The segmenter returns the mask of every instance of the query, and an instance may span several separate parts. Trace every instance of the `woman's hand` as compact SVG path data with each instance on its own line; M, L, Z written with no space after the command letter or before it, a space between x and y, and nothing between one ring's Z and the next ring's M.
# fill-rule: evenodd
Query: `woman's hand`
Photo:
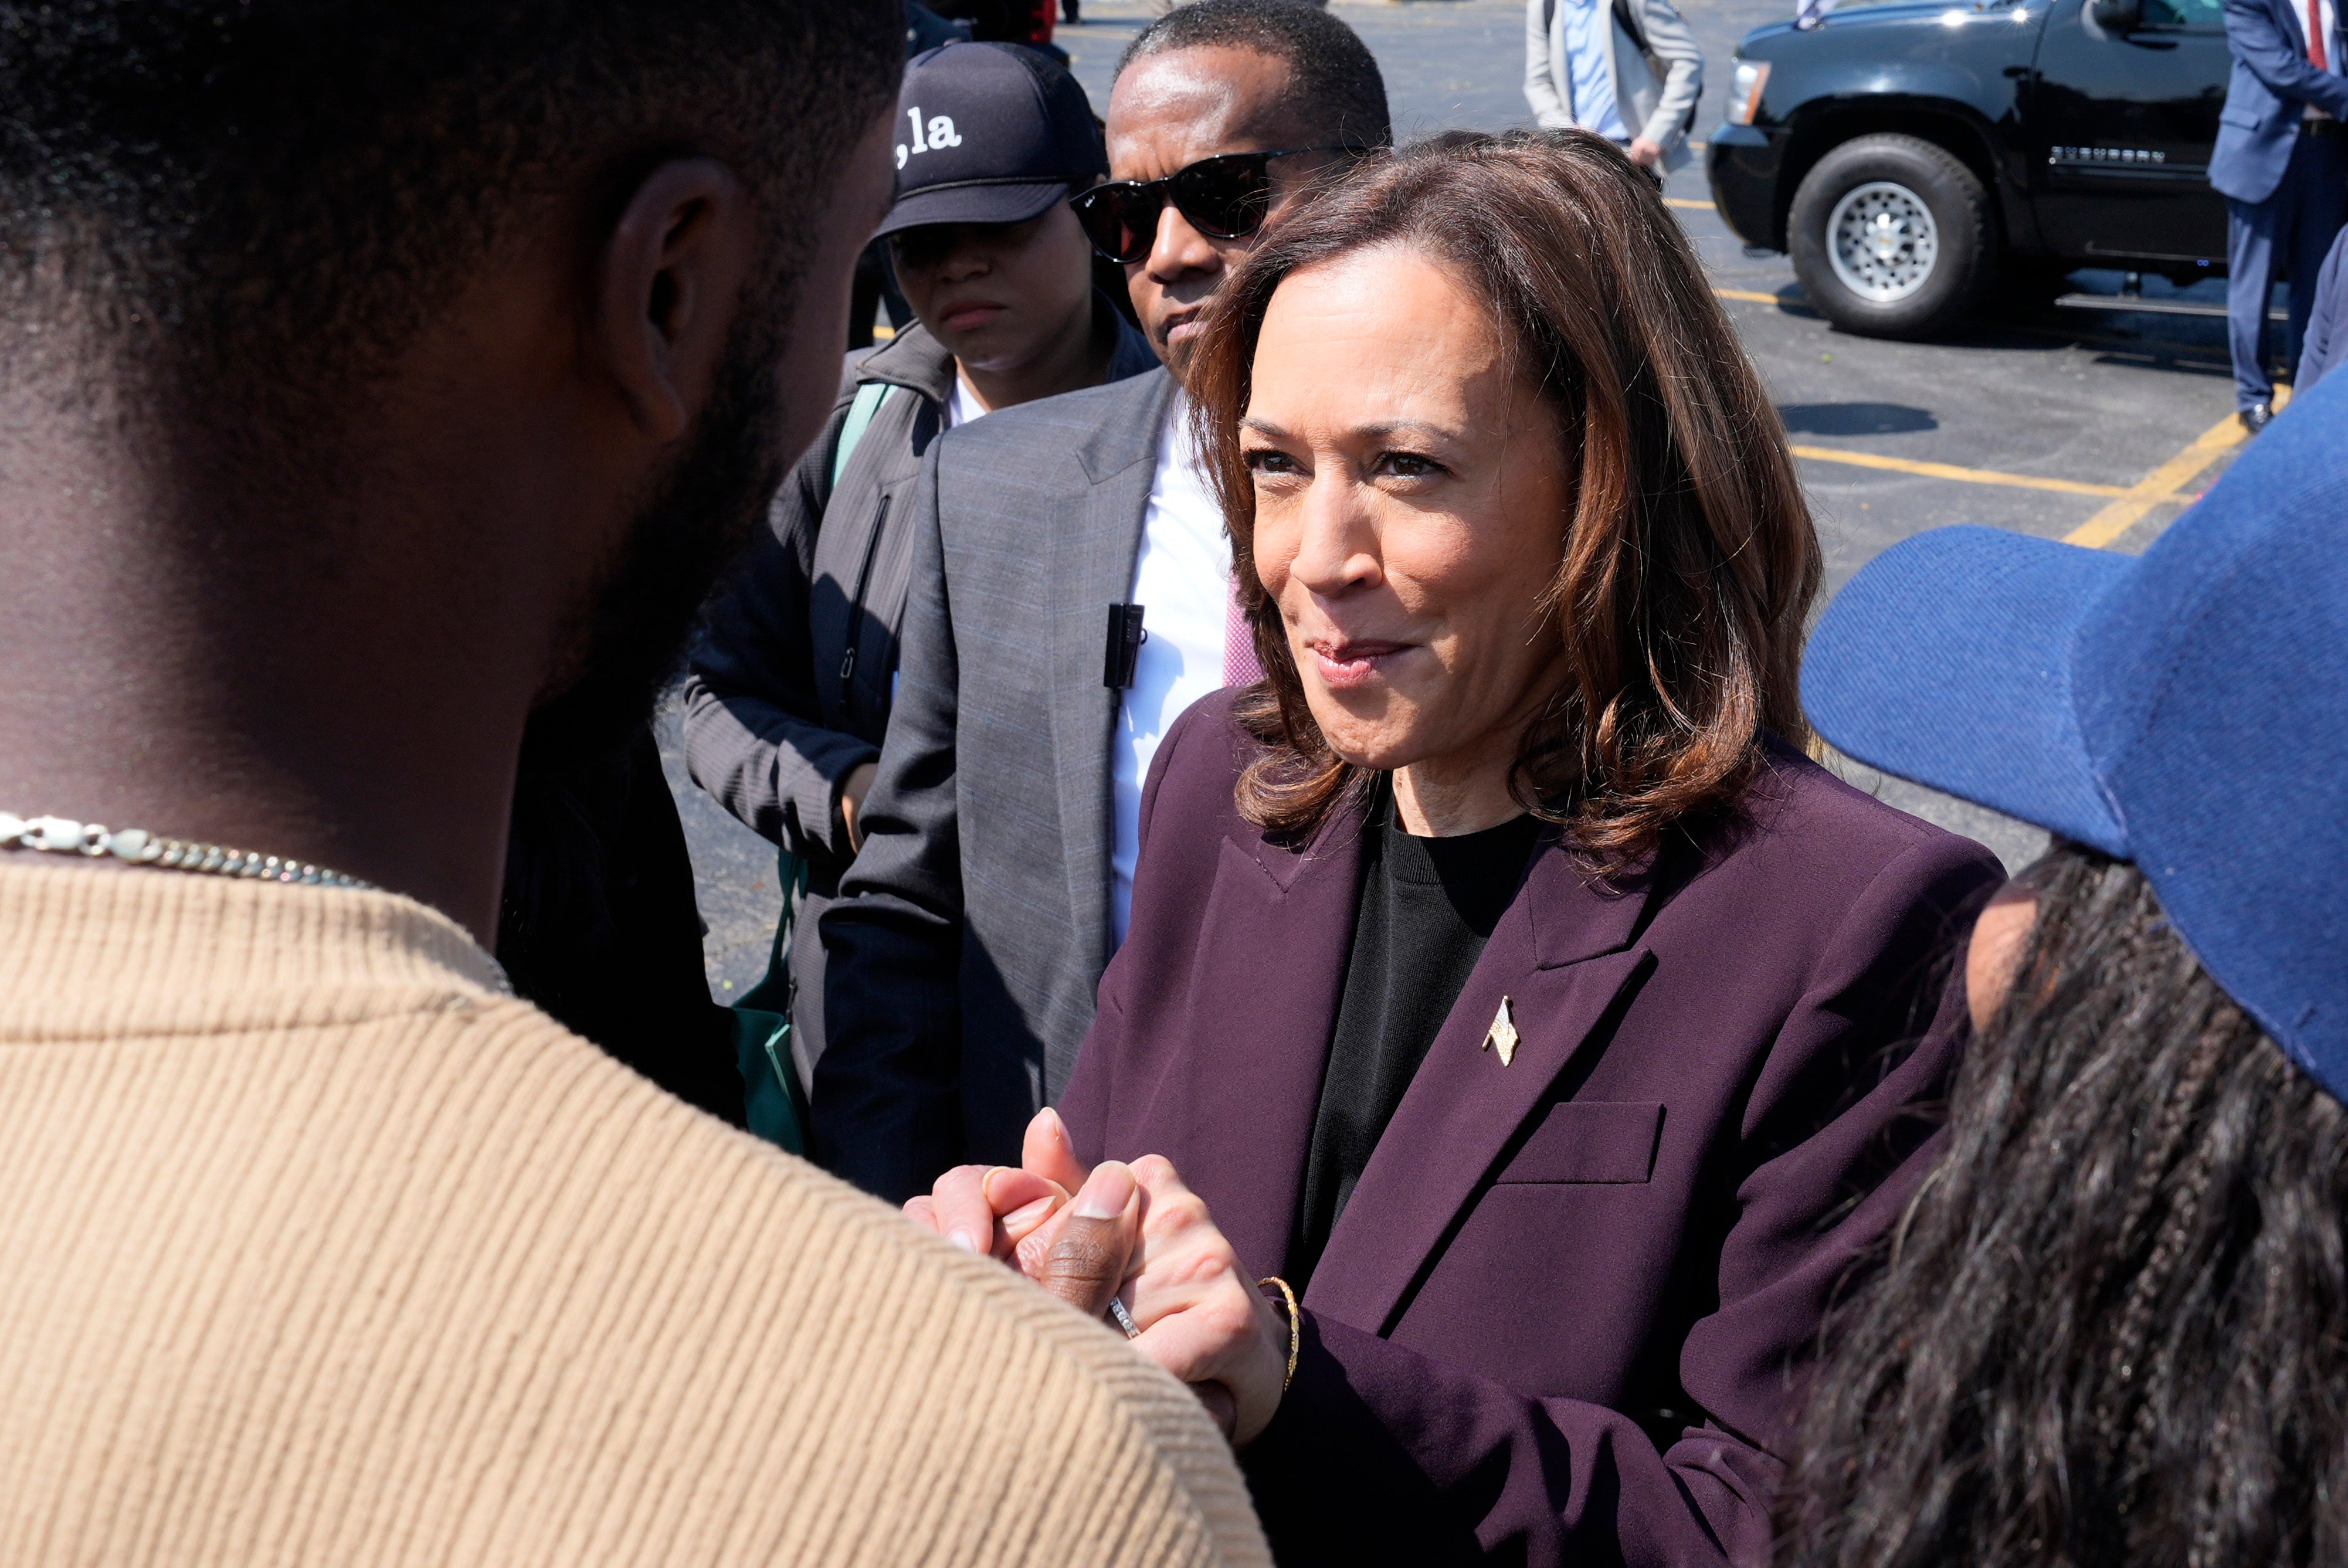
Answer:
M841 783L838 807L843 836L851 855L860 851L862 838L859 819L865 799L877 775L877 762L866 761L854 768Z
M1249 1443L1270 1422L1283 1392L1290 1333L1284 1318L1257 1290L1200 1201L1163 1157L1149 1156L1129 1167L1108 1161L1088 1171L1077 1161L1058 1115L1047 1109L1030 1122L1020 1168L963 1166L941 1178L931 1195L907 1203L907 1215L964 1246L1010 1262L1055 1295L1096 1316L1106 1311L1110 1295L1121 1295L1140 1331L1136 1346L1195 1391L1235 1447Z
M1031 1123L1023 1157L1027 1165L1051 1170L1066 1183L1026 1168L962 1166L940 1176L930 1195L912 1198L903 1206L906 1216L966 1251L985 1253L1013 1265L1049 1293L1089 1315L1100 1316L1119 1288L1139 1240L1143 1198L1128 1168L1108 1161L1087 1173L1076 1164L1057 1115L1046 1109Z
M1273 1418L1284 1391L1290 1330L1282 1313L1274 1309L1244 1270L1200 1199L1187 1187L1169 1161L1153 1154L1135 1162L1130 1171L1144 1195L1140 1243L1129 1285L1130 1310L1142 1333L1136 1345L1178 1379L1190 1386L1236 1449L1247 1446Z

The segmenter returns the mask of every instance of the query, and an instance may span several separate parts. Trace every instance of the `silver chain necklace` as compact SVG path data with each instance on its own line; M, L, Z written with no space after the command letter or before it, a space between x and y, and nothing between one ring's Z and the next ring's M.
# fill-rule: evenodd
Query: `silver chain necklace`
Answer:
M295 885L324 886L366 892L381 892L375 884L314 864L211 844L170 838L139 829L110 830L102 825L54 817L26 819L0 810L0 849L20 849L76 855L95 859L111 857L130 864ZM491 988L505 997L516 996L510 979L494 956L482 950Z
M54 817L26 819L0 810L0 848L30 850L97 858L110 857L137 865L292 884L327 886L362 891L379 891L371 884L343 873L286 858L161 836L140 829L110 830L102 825Z

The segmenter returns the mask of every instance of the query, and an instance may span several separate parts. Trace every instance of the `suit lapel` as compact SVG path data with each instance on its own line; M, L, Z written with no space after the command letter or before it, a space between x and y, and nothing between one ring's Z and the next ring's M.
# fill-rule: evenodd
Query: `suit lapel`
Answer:
M1361 818L1356 809L1337 810L1301 853L1253 836L1223 842L1212 903L1202 924L1195 974L1218 977L1206 1012L1192 1015L1203 1026L1179 1054L1178 1069L1147 1115L1163 1145L1252 1273L1283 1272L1351 944L1362 870Z
M1503 917L1378 1143L1334 1232L1308 1290L1306 1303L1359 1328L1387 1333L1428 1263L1532 1112L1554 1097L1560 1077L1647 961L1646 950L1631 943L1647 897L1643 882L1613 894L1589 888L1565 851L1552 844L1539 855L1516 902ZM1506 995L1520 1040L1509 1064L1482 1044Z
M1103 684L1107 605L1126 601L1130 590L1154 472L1157 439L1173 383L1162 374L1135 377L1124 418L1107 420L1076 455L1089 483L1072 517L1048 520L1055 608L1051 623L1051 721L1064 858L1074 929L1087 947L1081 960L1094 973L1105 967L1108 952L1114 734L1117 695ZM1045 1063L1046 1099L1056 1096L1073 1066L1074 1049Z
M2297 54L2303 58L2309 56L2309 47L2306 31L2299 4L2294 4L2292 0L2280 0L2278 9L2281 12L2287 36L2292 40Z

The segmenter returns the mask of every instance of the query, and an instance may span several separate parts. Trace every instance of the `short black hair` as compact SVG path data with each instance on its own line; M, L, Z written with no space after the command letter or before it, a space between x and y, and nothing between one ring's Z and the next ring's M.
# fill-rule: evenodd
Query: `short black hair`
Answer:
M647 170L670 156L711 155L736 172L769 218L768 278L786 294L813 253L815 220L854 140L891 101L901 68L902 14L893 0L0 0L0 306L13 317L57 319L143 352L111 354L127 364L167 355L182 394L253 387L279 398L340 385L387 359L469 280L516 223L561 192L588 189L610 215Z
M1291 104L1316 136L1331 144L1367 148L1385 147L1392 143L1391 119L1382 75L1371 52L1348 25L1303 0L1196 0L1167 13L1135 36L1117 62L1117 76L1138 57L1186 48L1210 46L1246 48L1286 63L1292 78Z

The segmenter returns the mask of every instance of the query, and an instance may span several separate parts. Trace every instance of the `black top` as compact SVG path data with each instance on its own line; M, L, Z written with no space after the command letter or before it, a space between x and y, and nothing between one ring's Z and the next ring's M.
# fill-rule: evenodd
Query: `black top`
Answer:
M1413 837L1396 823L1387 790L1365 830L1364 872L1353 942L1312 1137L1303 1192L1287 1264L1289 1283L1303 1290L1381 1135L1457 998L1496 924L1516 895L1543 823L1529 815L1478 833L1445 838Z

